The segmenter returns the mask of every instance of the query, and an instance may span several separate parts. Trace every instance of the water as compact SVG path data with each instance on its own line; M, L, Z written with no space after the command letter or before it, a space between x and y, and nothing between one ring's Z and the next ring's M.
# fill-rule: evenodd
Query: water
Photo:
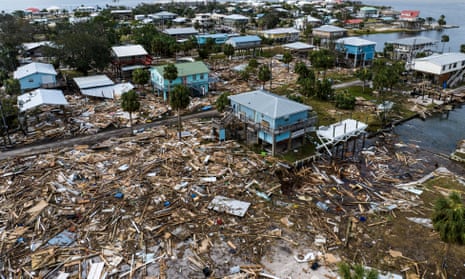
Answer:
M412 144L420 146L423 149L438 153L450 155L455 150L457 142L462 139L465 139L465 127L464 123L465 117L465 105L457 107L455 110L449 112L448 117L446 113L438 113L428 118L424 121L418 118L410 120L394 128L394 133L398 136L400 141L408 144Z
M428 31L413 33L400 33L378 34L364 35L363 38L376 42L376 51L382 52L384 47L385 42L407 37L418 36L425 36L440 41L442 35L449 35L450 41L444 44L440 42L436 51L441 52L456 52L460 50L460 45L465 43L463 39L465 36L465 26L462 12L465 8L465 1L459 0L411 0L407 1L403 0L369 0L363 2L368 5L386 6L390 6L395 10L420 10L420 17L424 18L431 17L437 20L441 15L445 15L445 19L448 25L456 25L460 26L459 28L445 29L441 31Z
M156 3L157 1L150 0L146 1L140 0L77 0L34 0L22 1L0 0L0 9L6 12L12 12L16 10L23 10L30 7L34 7L42 10L52 6L56 6L69 11L81 6L88 6L105 8L108 5L119 5L129 7L134 7L143 2L146 3Z

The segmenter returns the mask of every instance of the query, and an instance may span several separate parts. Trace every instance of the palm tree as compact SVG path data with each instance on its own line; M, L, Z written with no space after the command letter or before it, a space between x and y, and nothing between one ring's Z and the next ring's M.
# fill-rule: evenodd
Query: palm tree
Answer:
M174 87L171 98L170 99L170 105L172 109L177 111L178 117L178 132L179 140L181 140L181 133L182 129L181 122L181 110L183 110L188 107L189 103L190 103L189 90L185 85L178 85Z
M431 25L435 20L433 17L429 16L430 17L426 17L426 22L427 22L430 27Z
M167 97L165 94L164 99L165 101L170 99L170 93L172 81L174 81L178 76L178 71L176 66L172 63L169 63L164 67L163 72L163 78L169 81L168 88L168 93Z
M452 192L448 197L441 197L435 202L432 220L434 229L439 232L441 240L446 241L445 253L443 257L443 265L445 262L448 257L448 253L451 243L465 245L465 208L460 194L456 192Z
M442 26L446 25L446 23L445 16L443 15L441 15L437 21L438 24L441 29L442 29Z
M317 51L312 51L310 54L310 60L314 68L321 69L323 70L323 79L325 78L327 69L328 69L334 66L335 62L335 56L330 50L326 49L321 49Z
M444 52L445 43L449 42L449 36L447 35L442 35L441 38L441 42L443 43L442 52Z
M139 68L140 69L135 69L132 73L132 79L135 84L141 86L148 83L148 82L150 78L150 73L149 71L145 69Z
M371 70L366 67L359 69L356 73L356 75L359 79L363 81L362 93L363 92L365 91L366 82L372 79L373 74Z
M434 229L438 231L442 240L449 243L465 244L465 208L460 195L456 192L452 192L447 198L445 197L439 198L435 203L433 215L432 220Z
M121 99L122 99L121 106L123 110L129 113L130 121L130 127L132 127L132 113L139 110L140 106L140 102L139 102L137 93L133 90L131 90L127 92L122 94ZM132 129L131 128L131 133L133 133Z
M258 80L260 80L263 84L263 90L265 87L265 83L270 80L271 80L272 76L270 68L266 65L262 65L259 69L258 76ZM271 87L270 85L270 89L271 91Z
M290 69L290 63L293 59L293 57L291 53L289 52L285 52L283 55L283 63L287 64L287 69L288 73Z
M233 56L235 51L234 47L230 44L224 44L223 49L223 51L226 57L227 56L230 60L232 55Z

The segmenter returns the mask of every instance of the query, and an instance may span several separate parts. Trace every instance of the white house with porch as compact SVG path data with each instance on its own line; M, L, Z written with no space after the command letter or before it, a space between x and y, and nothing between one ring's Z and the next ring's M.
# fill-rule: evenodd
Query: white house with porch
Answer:
M434 54L430 56L413 60L410 66L411 70L423 73L427 79L431 80L433 83L441 85L443 88L455 86L458 82L463 81L465 72L465 53L453 52L452 53Z

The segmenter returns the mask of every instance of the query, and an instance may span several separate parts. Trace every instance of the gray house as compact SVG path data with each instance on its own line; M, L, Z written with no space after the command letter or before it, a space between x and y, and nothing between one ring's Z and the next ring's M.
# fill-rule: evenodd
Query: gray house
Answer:
M316 122L316 116L312 111L312 107L302 104L264 90L257 90L227 97L230 101L233 112L236 118L245 123L255 131L258 142L264 144L271 145L271 152L274 157L277 147L281 146L283 150L291 148L294 139L300 138L305 142L305 135L309 132L313 130Z

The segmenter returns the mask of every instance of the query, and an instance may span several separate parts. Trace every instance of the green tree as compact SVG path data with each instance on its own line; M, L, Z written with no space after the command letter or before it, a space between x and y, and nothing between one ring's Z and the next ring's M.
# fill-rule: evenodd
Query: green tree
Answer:
M224 54L225 54L230 60L232 55L233 56L235 51L234 47L230 44L224 44L223 49Z
M460 51L461 53L465 53L465 44L461 44L460 47Z
M303 32L304 36L307 40L307 42L311 43L311 39L313 34L313 28L312 24L306 24L305 28Z
M253 69L249 66L248 65L245 69L240 71L239 73L240 79L245 80L243 81L248 81L250 78L250 76L253 71Z
M373 67L373 83L374 89L378 90L379 103L384 104L387 100L387 90L392 91L393 87L397 85L400 81L400 76L404 69L404 64L400 62L392 63L382 59L379 59L374 62ZM381 115L383 123L384 124L386 117L386 111L383 111Z
M226 93L221 94L217 99L215 103L216 108L219 112L223 112L224 110L229 104L230 103L228 98L230 95L230 93L228 92L224 92Z
M160 33L153 24L145 24L137 28L133 28L131 34L132 34L132 38L137 44L141 44L146 50L154 49L152 49L152 41L157 37L162 37ZM156 53L155 50L154 53Z
M259 64L257 60L254 58L253 58L249 60L248 66L253 69L254 69L258 68Z
M445 43L449 42L450 39L448 35L442 35L441 38L441 42L443 43L442 52L444 52Z
M19 80L10 78L5 81L5 93L11 96L16 96L20 94L21 92L21 90Z
M335 95L335 99L336 107L342 109L348 109L353 110L355 107L356 101L355 97L350 94L347 92L342 92Z
M270 68L269 69L268 65L263 65L261 66L260 66L258 74L258 81L259 79L262 83L263 90L264 88L265 90L265 84L266 82L271 80L272 76L272 74ZM271 91L271 88L270 89Z
M150 79L150 72L146 69L138 68L140 69L135 69L132 73L132 78L134 83L138 85L144 85L148 83Z
M108 33L104 25L99 24L92 22L86 22L84 23L77 23L72 25L68 24L64 24L57 26L56 30L59 30L54 41L55 46L51 51L50 56L55 56L61 63L69 66L86 75L90 69L96 69L102 71L107 67L111 60L111 56L110 51L111 43L108 37Z
M290 69L290 63L293 59L293 57L291 53L289 52L285 52L283 55L283 63L287 64L287 69L288 73Z
M439 19L437 21L438 24L440 28L441 28L448 23L446 22L445 18L445 15L440 15Z
M171 57L176 51L177 49L177 43L175 39L165 34L157 34L152 37L151 42L151 48L153 53L157 56Z
M132 113L138 111L140 108L139 96L138 95L134 90L131 90L127 92L122 94L121 99L121 106L123 110L129 113L130 121L130 127L132 128L133 124L132 117ZM131 133L133 133L132 129L131 128Z
M324 79L322 80L317 80L316 83L315 94L318 99L325 101L332 100L334 96L334 89L332 88L332 84L330 80L328 79Z
M312 66L316 68L317 69L323 70L323 77L324 79L326 75L326 71L330 68L334 66L335 62L335 55L330 50L326 49L321 49L316 51L312 51L310 54L310 60L312 64Z
M266 13L263 17L259 19L259 25L267 29L272 29L276 27L279 24L280 20L279 15L275 12L268 12L270 13Z
M357 264L352 267L348 264L344 262L343 262L338 265L338 270L343 279L377 279L378 277L378 273L376 270L372 269L368 270L364 268L361 264Z
M429 16L427 18L426 16L426 21L428 24L428 26L432 26L431 25L435 20L433 17Z
M308 74L309 70L305 63L303 62L297 62L294 67L294 71L299 75L299 78L305 78Z
M170 96L170 92L172 81L174 81L178 76L178 71L176 66L172 63L169 63L164 67L163 72L163 78L169 81L168 88L168 92L167 96L164 96L164 101L169 100Z
M434 229L439 232L441 239L442 240L447 243L465 244L465 208L461 196L457 192L453 192L447 197L440 197L435 203L432 219Z
M172 91L172 95L170 99L170 105L172 109L177 111L178 119L178 135L180 141L181 139L182 124L181 121L181 111L185 109L189 106L190 100L189 93L189 89L184 85L176 85Z
M362 91L365 92L365 90L366 82L371 80L373 75L372 70L366 67L364 67L356 71L356 77L363 81L363 86Z

